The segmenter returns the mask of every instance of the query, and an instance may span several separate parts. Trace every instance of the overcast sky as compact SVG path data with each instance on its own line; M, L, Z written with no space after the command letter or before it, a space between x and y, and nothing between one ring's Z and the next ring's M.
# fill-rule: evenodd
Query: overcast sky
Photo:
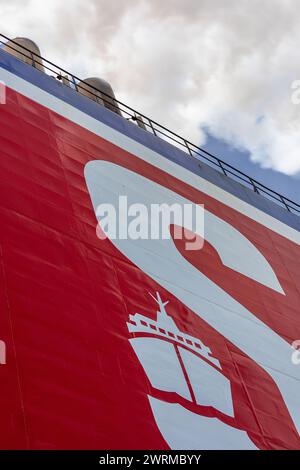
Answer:
M198 144L205 144L204 127L216 138L226 140L231 146L249 151L252 159L261 165L292 175L300 175L300 106L291 102L291 83L300 78L300 0L47 0L0 0L1 31L9 36L27 36L37 42L43 55L83 78L97 75L110 81L118 98Z

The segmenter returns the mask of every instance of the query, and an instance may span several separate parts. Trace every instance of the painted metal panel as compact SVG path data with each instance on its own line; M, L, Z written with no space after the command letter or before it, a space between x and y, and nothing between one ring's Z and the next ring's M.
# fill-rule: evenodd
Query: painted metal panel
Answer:
M300 411L299 403L300 366L292 363L292 342L300 337L299 306L300 241L297 218L282 213L268 202L254 203L247 190L219 176L212 177L216 193L193 172L188 180L181 165L192 165L181 152L73 92L0 51L4 69L17 77L7 89L7 103L0 106L0 264L0 339L6 342L7 364L1 364L0 414L1 418L0 448L69 449L226 448L299 449ZM183 241L174 238L159 245L150 240L122 241L98 239L96 209L99 202L114 200L120 193L151 204L151 197L204 204L207 226L204 247L198 252L186 250ZM143 347L136 353L134 344L142 345L147 337L147 361L150 346L162 341L161 351L173 351L173 366L182 370L180 388L163 386L149 377L143 363ZM17 80L21 77L45 90L63 105L56 111L52 101L45 107L44 95L27 96L34 90ZM205 384L205 400L201 400L201 378L193 376L198 364L200 370L213 370ZM89 128L89 121L77 111L82 107L99 122L99 128ZM143 155L153 148L169 166L164 167L158 156L147 160ZM214 387L223 386L226 402L220 404ZM158 377L162 378L164 353L157 361ZM103 123L120 134L104 134ZM125 137L140 145L132 152ZM216 196L220 186L227 191L223 199ZM158 294L159 309L149 293ZM209 403L209 387L216 398ZM155 364L151 361L151 375L155 374ZM240 206L231 194L241 197Z

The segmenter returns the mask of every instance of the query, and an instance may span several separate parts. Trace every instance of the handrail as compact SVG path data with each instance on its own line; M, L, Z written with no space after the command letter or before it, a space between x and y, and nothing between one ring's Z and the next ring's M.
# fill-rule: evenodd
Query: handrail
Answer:
M268 187L214 155L184 138L129 106L114 98L119 107L123 117L138 124L139 118L142 118L143 123L147 131L151 132L156 136L163 138L176 144L181 146L188 157L196 158L200 162L200 158L210 165L217 168L221 173L228 177L241 183L245 186L250 187L255 193L260 194L269 199L276 202L290 212L295 214L300 215L300 204L297 203ZM24 55L28 60L28 52L31 56L33 66L42 65L46 71L55 74L54 78L60 81L68 82L70 87L74 88L77 92L81 89L86 90L87 85L80 86L81 79L73 74L58 66L52 62L37 54L0 33L0 43L21 54L20 48L24 50ZM91 85L88 85L89 93L97 98L100 90ZM112 99L111 96L101 91L102 100L111 104ZM13 43L17 48L12 47Z

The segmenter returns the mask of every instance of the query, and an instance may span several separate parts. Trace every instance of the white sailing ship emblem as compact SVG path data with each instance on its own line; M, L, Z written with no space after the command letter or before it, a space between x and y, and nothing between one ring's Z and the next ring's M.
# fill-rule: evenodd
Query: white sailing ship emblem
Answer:
M210 348L203 344L201 340L180 331L172 317L168 315L165 308L169 301L163 302L158 291L155 297L150 294L159 306L156 322L138 312L129 316L128 329L134 336L129 340L153 388L163 391L176 393L185 399L197 405L209 406L230 417L234 417L234 409L230 382L222 372L222 368L218 359L212 356ZM163 436L171 448L210 449L255 449L252 442L244 431L234 428L214 417L208 417L192 412L180 404L161 400L148 395L149 400L155 420Z

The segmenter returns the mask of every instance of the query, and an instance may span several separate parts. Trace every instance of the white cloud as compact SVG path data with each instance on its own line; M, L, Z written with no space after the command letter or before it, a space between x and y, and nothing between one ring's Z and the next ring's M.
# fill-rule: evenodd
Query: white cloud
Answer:
M38 43L44 56L83 77L97 75L107 79L111 82L119 98L194 142L202 144L206 138L200 128L207 127L211 133L239 148L248 150L253 160L287 174L300 173L300 106L291 102L291 83L300 77L300 67L298 62L300 39L300 12L298 0L184 0L64 0L49 0L47 4L38 0L0 0L1 17L4 33L12 37L17 35L30 37Z

